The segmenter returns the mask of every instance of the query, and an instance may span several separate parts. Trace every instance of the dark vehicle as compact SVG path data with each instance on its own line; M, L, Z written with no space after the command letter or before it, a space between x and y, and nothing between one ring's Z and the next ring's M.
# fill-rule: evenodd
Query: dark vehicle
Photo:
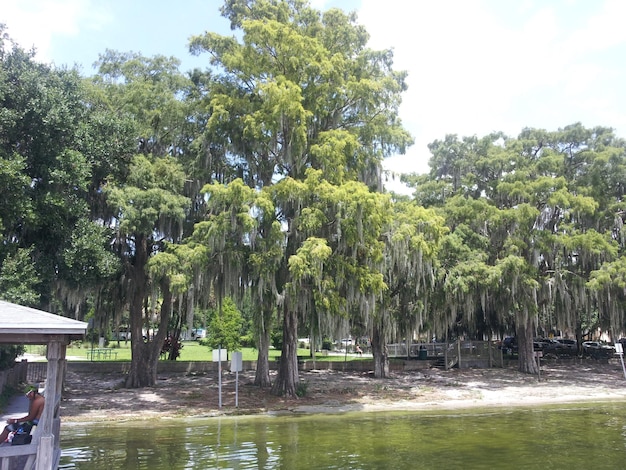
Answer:
M500 342L499 347L504 353L509 355L516 354L518 350L516 338L512 336L507 336Z
M498 347L502 350L504 354L512 355L516 355L518 352L518 346L516 338L517 337L507 336L500 343ZM543 345L535 339L533 342L533 351L543 351Z
M546 353L554 353L561 346L559 342L554 339L548 338L537 338L535 341L541 345L542 350Z
M583 355L595 359L607 359L613 356L615 352L615 348L613 346L597 341L586 341L582 343L583 349Z
M576 355L578 352L578 345L576 341L571 339L564 339L560 338L555 340L561 345L557 347L557 353L564 355Z
M578 354L578 346L576 340L558 338L560 339L548 338L540 338L536 340L542 345L542 349L545 357L573 356Z

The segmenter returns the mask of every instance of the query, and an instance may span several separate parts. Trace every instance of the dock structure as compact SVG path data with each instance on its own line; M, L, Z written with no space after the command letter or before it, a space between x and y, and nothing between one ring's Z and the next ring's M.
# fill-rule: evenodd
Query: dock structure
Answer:
M83 339L87 330L87 323L78 321L43 311L0 300L0 344L11 344L47 345L47 369L45 389L45 407L40 421L33 434L33 438L30 444L15 446L0 443L0 470L18 469L31 470L53 470L58 468L61 453L60 444L60 406L66 359L66 348L71 341Z

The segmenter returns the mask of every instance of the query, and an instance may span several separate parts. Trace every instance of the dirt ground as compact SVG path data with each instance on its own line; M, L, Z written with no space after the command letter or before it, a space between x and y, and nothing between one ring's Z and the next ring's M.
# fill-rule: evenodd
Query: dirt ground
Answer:
M219 407L218 377L216 373L199 375L159 375L157 385L143 389L124 389L122 376L98 373L67 373L61 413L65 422L119 421L160 418L258 414L263 413L326 413L359 411L451 409L474 407L488 407L533 406L541 404L615 400L626 400L626 380L619 360L605 364L590 360L543 364L540 377L523 374L512 368L444 370L434 369L397 373L386 379L376 379L369 373L353 373L325 371L300 371L300 380L305 383L306 395L296 399L277 397L253 385L254 371L240 373L238 379L238 407L235 407L236 374L222 373L222 408Z

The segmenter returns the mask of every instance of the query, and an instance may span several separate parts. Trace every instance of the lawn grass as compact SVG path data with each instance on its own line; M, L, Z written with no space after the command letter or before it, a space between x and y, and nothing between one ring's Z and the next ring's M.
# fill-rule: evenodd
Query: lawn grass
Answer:
M178 361L212 361L212 350L208 347L201 344L197 341L184 341ZM110 358L96 358L96 361L131 361L131 355L130 342L119 341L119 346L117 342L110 342L108 347L112 349L112 353ZM83 343L82 346L74 345L67 348L66 356L68 361L83 360L91 360L90 352L92 347L90 343ZM318 351L315 361L326 362L330 361L337 362L360 360L364 358L358 356L341 354L323 355ZM243 361L255 361L258 357L258 351L253 348L241 348ZM312 360L309 349L299 348L297 354L301 360ZM281 350L270 349L269 354L270 361L275 360L280 356ZM34 350L29 352L36 354L42 353Z

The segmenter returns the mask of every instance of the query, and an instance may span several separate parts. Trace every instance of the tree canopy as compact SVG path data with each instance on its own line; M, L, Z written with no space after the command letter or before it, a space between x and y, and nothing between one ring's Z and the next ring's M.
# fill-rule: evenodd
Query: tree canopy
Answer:
M82 78L77 70L39 64L0 30L0 199L0 294L5 299L83 319L93 315L99 335L127 321L130 326L133 356L127 387L152 386L164 338L177 337L193 326L194 310L212 308L221 313L214 321L226 344L237 345L238 321L231 313L246 310L259 356L255 384L295 397L298 384L297 337L309 336L313 351L325 338L352 335L371 339L376 377L388 375L388 342L434 335L439 338L495 338L515 332L519 341L521 370L534 373L533 337L565 333L581 340L605 332L615 340L626 331L624 199L626 173L625 142L608 127L587 128L577 122L556 130L522 129L517 137L498 132L483 136L446 135L430 144L430 173L402 177L414 191L411 199L387 192L382 183L382 162L387 156L403 152L412 142L397 114L406 85L406 72L394 70L393 51L368 48L368 35L354 14L335 9L317 11L305 0L226 0L220 10L235 32L230 36L207 32L190 38L190 52L206 59L207 68L182 73L178 58L106 50L101 54L95 76ZM277 379L269 380L270 333L277 327L282 333L282 355Z

